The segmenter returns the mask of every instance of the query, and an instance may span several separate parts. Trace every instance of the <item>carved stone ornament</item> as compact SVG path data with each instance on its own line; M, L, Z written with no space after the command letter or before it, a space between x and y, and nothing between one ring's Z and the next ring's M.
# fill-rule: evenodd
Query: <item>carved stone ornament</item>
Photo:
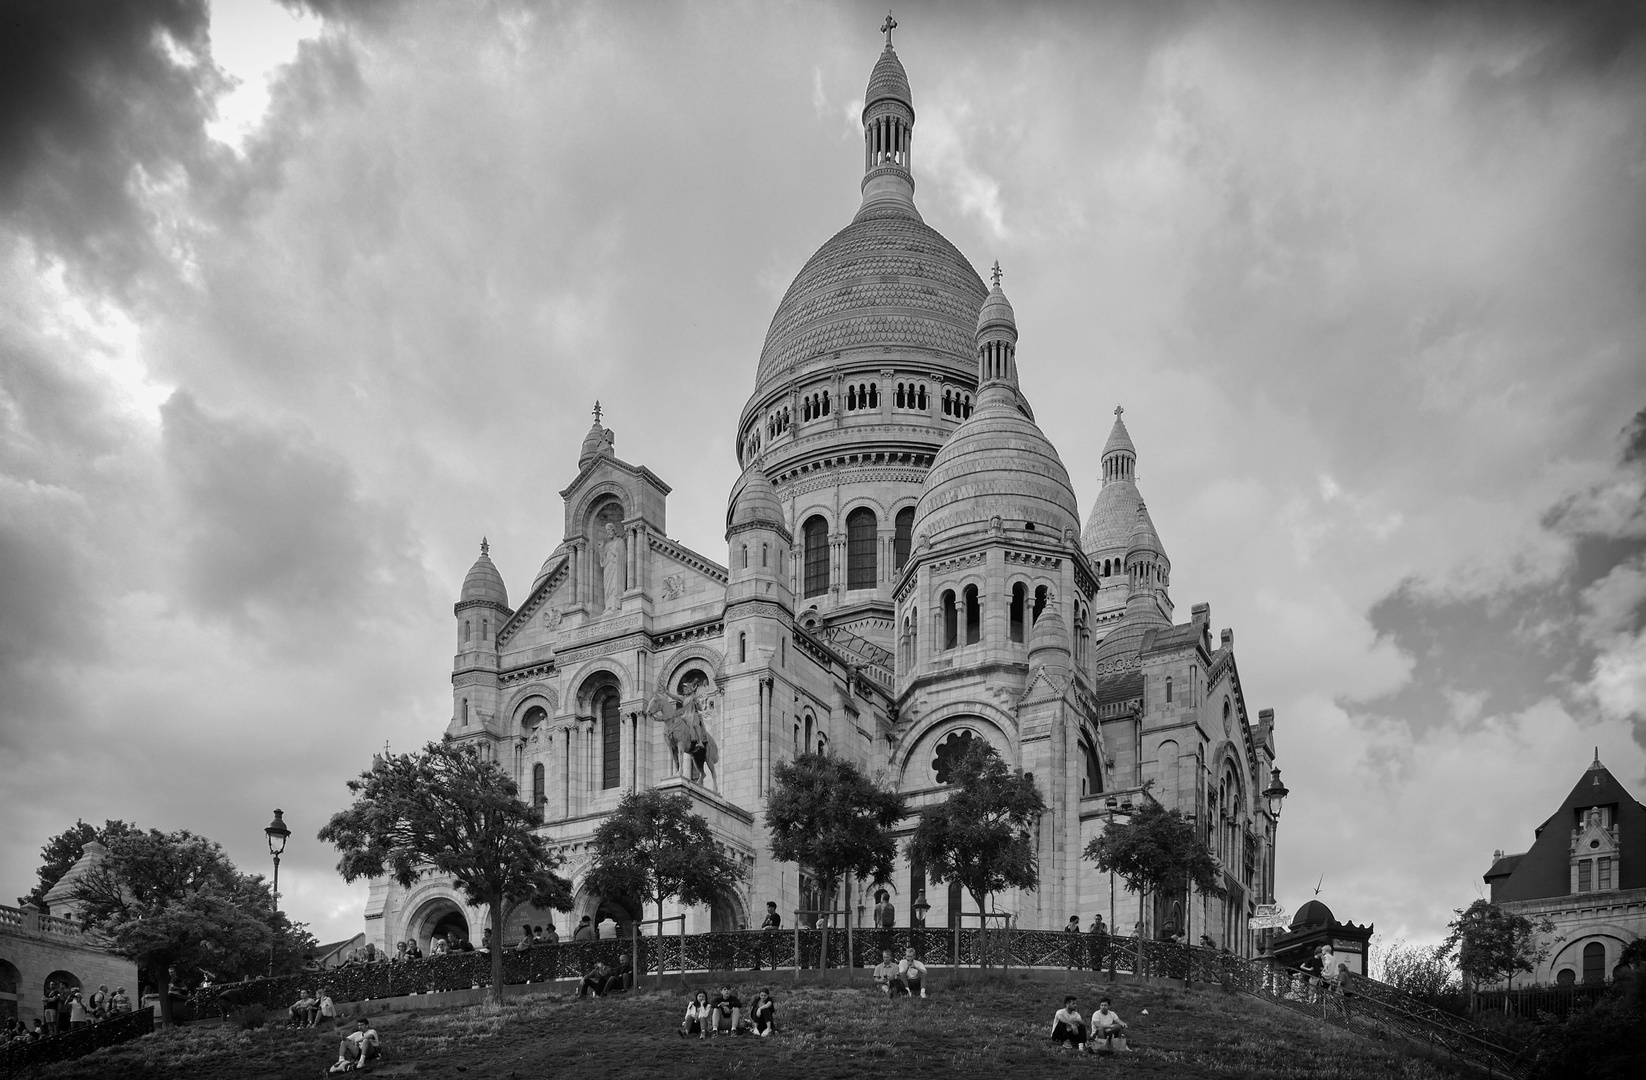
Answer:
M663 600L672 600L683 596L685 591L685 574L677 573L667 576L664 580L662 595Z
M544 609L541 616L541 625L546 629L554 629L560 624L563 614L559 607L550 605Z

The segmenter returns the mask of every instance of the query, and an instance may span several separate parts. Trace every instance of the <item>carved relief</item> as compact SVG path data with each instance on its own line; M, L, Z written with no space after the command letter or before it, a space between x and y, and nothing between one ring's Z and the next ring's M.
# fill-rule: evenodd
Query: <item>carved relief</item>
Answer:
M677 599L684 595L686 582L685 575L681 573L669 575L664 579L662 594L662 599L667 600Z

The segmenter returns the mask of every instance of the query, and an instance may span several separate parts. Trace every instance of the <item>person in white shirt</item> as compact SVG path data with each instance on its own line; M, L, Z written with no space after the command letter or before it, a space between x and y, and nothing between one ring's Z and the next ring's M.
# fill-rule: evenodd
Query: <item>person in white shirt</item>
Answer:
M923 998L927 996L924 984L927 969L923 962L916 958L915 949L911 946L906 948L904 957L899 964L899 976L905 990L909 995Z
M1118 1050L1125 1051L1129 1049L1124 1032L1128 1026L1111 1010L1109 998L1102 998L1099 1003L1099 1007L1092 1017L1093 1038L1103 1038L1105 1050Z
M1077 1052L1088 1052L1088 1029L1077 1008L1077 998L1071 995L1065 997L1063 1007L1055 1013L1053 1026L1050 1035L1052 1041L1061 1045L1066 1043L1073 1046Z
M381 1058L381 1046L378 1035L365 1017L356 1020L356 1029L340 1042L339 1057L329 1071L334 1073L365 1070L369 1062Z
M712 1023L713 1009L710 1005L706 991L698 990L687 1008L680 1032L682 1039L695 1034L701 1039L705 1039Z

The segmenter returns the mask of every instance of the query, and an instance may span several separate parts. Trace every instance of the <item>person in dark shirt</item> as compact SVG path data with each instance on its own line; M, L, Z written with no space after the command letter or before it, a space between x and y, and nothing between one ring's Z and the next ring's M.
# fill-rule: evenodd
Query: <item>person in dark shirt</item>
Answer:
M761 930L781 930L782 920L777 908L776 902L768 901L766 905L766 914L761 926Z
M719 993L710 1003L714 1015L713 1030L717 1034L723 1030L729 1034L741 1034L742 1022L742 1006L740 1000L730 987L722 987Z
M573 941L588 941L597 939L597 932L589 916L584 916L573 934Z
M580 1000L591 993L595 996L603 996L612 973L610 968L603 962L597 962L594 966L582 979L574 996Z
M633 971L633 962L630 956L624 954L617 967L607 978L604 988L604 993L625 992L628 988Z
M775 1002L769 988L762 988L752 1006L752 1017L753 1029L759 1037L770 1037L775 1029Z

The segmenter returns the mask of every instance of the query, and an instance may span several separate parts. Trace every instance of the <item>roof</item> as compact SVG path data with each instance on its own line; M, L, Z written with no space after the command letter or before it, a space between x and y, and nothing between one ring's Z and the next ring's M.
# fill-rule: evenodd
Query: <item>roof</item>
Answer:
M1521 853L1502 857L1495 860L1492 866L1484 876L1486 882L1491 883L1496 879L1510 875L1524 858L1526 853Z
M1130 453L1135 459L1136 450L1117 408L1116 418L1107 441L1102 451L1101 458L1107 458L1110 454L1118 452Z
M1128 554L1133 551L1148 551L1161 555L1164 559L1164 550L1145 504L1140 500L1129 535L1127 548Z
M1114 674L1098 675L1093 684L1093 693L1098 705L1114 704L1141 698L1143 690L1143 677L1141 671L1133 670Z
M873 68L865 91L864 116L877 101L889 99L901 102L913 110L911 87L907 75L894 48L887 43Z
M1334 921L1334 917L1329 907L1324 903L1318 900L1310 900L1300 907L1294 915L1290 925L1294 929L1305 926L1318 925L1327 925Z
M1646 888L1646 810L1599 761L1597 754L1557 811L1537 828L1535 841L1526 853L1495 861L1485 878L1491 885L1492 902L1539 899L1571 895L1570 849L1573 830L1580 825L1580 811L1592 806L1613 806L1620 848L1615 885L1620 890ZM1511 858L1514 862L1505 875L1498 873Z
M734 484L728 506L727 523L728 532L738 526L759 524L771 526L787 535L788 531L781 502L765 473L758 465L751 464Z
M1138 508L1144 504L1136 484L1129 480L1112 480L1102 485L1094 502L1082 535L1082 547L1089 559L1100 561L1106 557L1125 557Z
M980 340L986 330L995 329L1008 329L1015 340L1016 334L1015 311L997 282L990 290L979 311L975 332Z
M507 609L507 593L500 573L490 559L488 542L483 539L479 556L466 575L460 594L459 603L479 601L494 603Z

